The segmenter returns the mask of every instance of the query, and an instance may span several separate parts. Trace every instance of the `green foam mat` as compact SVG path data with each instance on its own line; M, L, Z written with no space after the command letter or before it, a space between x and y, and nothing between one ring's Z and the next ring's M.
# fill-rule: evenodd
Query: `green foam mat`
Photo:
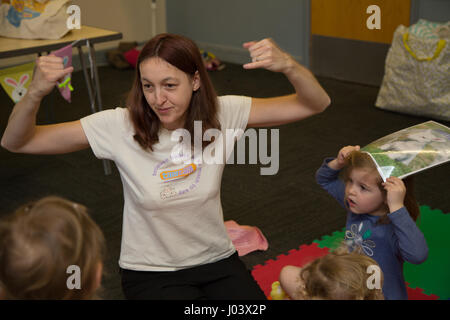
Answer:
M321 248L327 248L331 251L339 247L344 239L345 235L345 227L340 231L336 231L334 232L330 235L323 236L321 240L314 240L313 243L318 243L318 247Z
M429 250L429 254L427 260L423 263L419 265L414 265L409 263L405 263L404 268L404 273L405 279L411 288L421 287L427 295L434 294L440 297L441 300L446 300L450 298L450 238L448 234L450 231L450 214L445 214L440 210L431 208L427 206L420 206L420 217L418 221L418 226L425 236Z

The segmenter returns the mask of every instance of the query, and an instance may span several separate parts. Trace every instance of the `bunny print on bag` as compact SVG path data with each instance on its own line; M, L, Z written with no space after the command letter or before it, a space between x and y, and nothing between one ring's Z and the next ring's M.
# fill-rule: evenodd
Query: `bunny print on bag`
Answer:
M26 82L30 79L28 74L24 74L20 77L19 84L15 79L8 77L6 77L4 81L5 81L5 83L13 87L14 89L12 93L12 98L15 103L19 102L23 97L26 94L27 90L25 87Z

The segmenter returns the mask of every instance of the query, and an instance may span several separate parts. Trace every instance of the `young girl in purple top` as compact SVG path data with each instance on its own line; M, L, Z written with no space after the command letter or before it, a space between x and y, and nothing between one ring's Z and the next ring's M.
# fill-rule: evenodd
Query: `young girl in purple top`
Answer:
M428 254L428 248L424 236L417 226L415 222L419 214L419 209L413 194L412 181L409 177L403 181L396 177L390 177L384 183L369 155L360 151L358 146L346 146L339 151L337 158L327 158L317 172L316 177L317 182L347 210L347 216L345 240L351 250L359 250L376 261L380 266L384 275L383 293L386 299L408 299L403 272L403 265L405 261L415 264L423 263L426 259ZM342 180L338 178L342 174Z

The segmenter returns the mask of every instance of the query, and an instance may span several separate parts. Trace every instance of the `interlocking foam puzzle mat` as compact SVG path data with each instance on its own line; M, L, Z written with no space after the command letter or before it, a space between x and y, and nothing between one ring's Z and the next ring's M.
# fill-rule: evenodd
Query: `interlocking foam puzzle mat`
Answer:
M404 263L404 273L409 300L450 300L450 236L445 233L450 231L450 214L445 214L440 210L431 208L427 206L420 206L420 217L417 224L427 240L427 244L429 248L429 254L427 260L423 263L419 265L415 265L408 263ZM252 275L268 298L270 298L271 286L273 282L278 280L279 273L285 265L293 265L301 267L310 262L327 254L339 246L344 238L345 234L345 227L342 230L334 232L330 235L325 235L319 240L315 240L309 245L302 245L297 249L290 250L287 254L280 255L274 260L268 260L262 265L255 265L252 271Z

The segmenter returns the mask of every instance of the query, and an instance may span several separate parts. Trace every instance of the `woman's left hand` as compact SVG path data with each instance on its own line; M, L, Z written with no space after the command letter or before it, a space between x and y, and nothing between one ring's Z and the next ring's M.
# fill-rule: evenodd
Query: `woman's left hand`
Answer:
M406 188L402 180L396 177L392 177L387 178L383 186L387 192L387 204L389 207L391 213L403 207L404 205L404 200L406 192Z
M242 46L248 50L253 62L242 65L245 69L249 69L264 68L271 71L276 72L286 72L295 62L293 58L287 53L280 49L275 42L271 39L267 38L260 41L253 41L244 43Z

